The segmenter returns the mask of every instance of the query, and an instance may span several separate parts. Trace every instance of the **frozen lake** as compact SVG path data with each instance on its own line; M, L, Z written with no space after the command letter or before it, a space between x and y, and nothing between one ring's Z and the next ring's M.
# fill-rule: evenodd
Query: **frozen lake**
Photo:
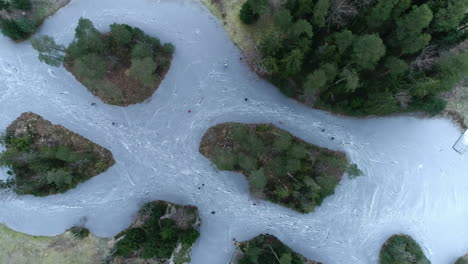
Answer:
M259 78L239 59L240 53L218 22L201 3L191 0L156 1L152 0L75 0L46 21L39 34L53 35L59 43L68 44L73 38L75 26L81 16L91 19L99 30L107 30L110 23L128 23L177 46L172 67L151 101L125 108L103 104L62 68L53 68L39 62L29 43L15 44L0 35L0 132L23 112L32 111L55 123L60 124L92 140L113 152L117 164L106 172L63 194L42 198L15 195L9 192L0 193L0 221L15 230L36 235L57 235L78 222L84 216L88 217L87 227L98 236L111 237L128 226L139 207L147 201L158 199L198 206L202 215L201 237L193 250L192 264L227 264L234 249L232 241L249 239L261 233L271 233L306 257L329 264L376 263L381 245L392 234L402 232L414 237L434 264L453 263L456 258L468 252L468 156L459 154L451 148L461 133L450 121L439 119L420 119L405 116L384 118L356 119L335 116L303 106L281 95L278 90ZM354 180L344 179L334 195L328 198L314 213L302 215L267 202L257 202L250 199L246 179L238 173L218 172L198 151L198 145L203 134L210 126L227 121L250 122L271 122L309 142L328 148L342 150L363 170L365 175ZM226 61L229 66L226 70L223 66Z

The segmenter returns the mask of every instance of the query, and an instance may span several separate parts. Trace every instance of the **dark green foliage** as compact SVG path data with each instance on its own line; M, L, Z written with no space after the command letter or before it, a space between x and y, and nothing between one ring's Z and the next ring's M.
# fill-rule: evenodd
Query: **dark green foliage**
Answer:
M241 258L233 264L270 264L274 263L285 264L303 264L307 262L307 259L295 252L285 245L275 237L270 235L260 235L251 240L244 242L240 243L239 247L243 254Z
M422 1L400 0L380 0L370 1L365 5L359 5L358 1L349 1L350 6L342 7L335 2L324 0L289 0L274 11L272 22L273 30L263 39L259 40L258 48L261 52L263 66L269 74L269 79L286 94L312 105L329 110L356 115L384 115L402 111L426 111L432 113L439 111L443 103L425 99L426 103L421 104L421 98L436 98L440 92L449 90L467 74L464 70L464 63L452 52L447 54L446 50L463 41L468 37L467 16L468 1L464 0L432 0ZM431 56L426 62L421 53L430 50ZM445 64L450 57L455 63ZM324 65L333 70L327 72Z
M9 0L0 0L0 10L8 9L9 8L11 4L10 4Z
M86 228L78 226L77 226L70 228L70 231L74 236L78 238L83 239L89 236L90 231Z
M252 24L258 20L260 16L264 13L268 6L269 5L268 0L248 0L242 5L239 16L241 21L245 24Z
M0 27L3 34L8 37L12 39L12 40L19 41L26 39L35 31L36 27L32 21L28 19L20 19L16 20L8 19L3 19L5 20L0 20Z
M248 1L244 3L240 11L240 12L239 16L241 21L245 24L252 24L258 20L260 16L259 15L259 14L254 13L251 1Z
M401 234L399 235L394 235L387 240L383 246L380 252L379 264L430 264L430 261L426 257L418 244L411 237L406 235Z
M334 193L334 190L347 166L347 162L344 155L310 145L271 125L246 125L234 123L222 124L224 133L214 136L222 138L223 144L216 141L211 159L220 170L242 171L247 177L252 192L261 197L303 213L311 212L316 206L320 205L324 198Z
M354 41L351 54L351 61L356 64L360 68L366 70L373 70L376 66L380 59L384 56L386 51L383 42L378 35L365 35L359 37Z
M413 105L416 109L421 110L431 115L432 116L436 115L440 113L445 109L447 102L438 97L433 96L429 95L421 99L416 100Z
M96 160L95 154L88 152L77 152L66 146L48 147L38 147L34 145L34 138L30 136L23 137L6 137L6 151L0 153L0 166L10 167L16 176L15 183L16 181L15 191L20 194L32 194L38 196L48 195L51 193L60 193L72 188L84 180L82 173L87 167L92 165Z
M114 43L117 47L125 46L129 44L132 40L132 35L131 30L133 29L127 25L121 24L117 24L113 23L115 24L110 25L111 31L111 38Z
M176 221L170 218L162 218L169 209L168 203L158 201L146 204L139 212L139 217L144 218L144 223L139 227L132 227L117 235L116 238L119 239L115 246L115 256L128 257L136 256L146 259L158 259L160 260L169 259L179 243L182 243L183 247L190 248L199 236L199 232L191 227L182 228L177 226ZM196 211L191 213L196 213Z
M31 10L32 8L32 4L31 0L12 0L11 2L11 6L16 9L25 10Z

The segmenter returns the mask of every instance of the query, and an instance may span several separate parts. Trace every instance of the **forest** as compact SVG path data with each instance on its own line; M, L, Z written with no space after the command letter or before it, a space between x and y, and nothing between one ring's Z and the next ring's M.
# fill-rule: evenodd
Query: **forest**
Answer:
M125 24L111 24L109 33L102 33L98 31L90 20L81 17L75 30L75 37L71 44L66 48L62 45L57 44L53 38L47 35L32 39L32 45L39 53L39 60L53 66L59 66L63 63L66 69L72 73L85 86L94 94L107 103L122 106L139 103L151 97L170 67L174 47L171 43L161 44L159 39L149 36L139 29Z
M421 111L434 115L444 110L446 103L437 95L451 89L468 74L468 55L465 42L468 32L468 1L464 0L288 0L279 6L267 0L247 0L240 10L239 17L246 27L255 27L258 19L262 16L271 15L270 26L264 29L269 33L258 41L258 49L261 54L260 63L266 73L266 77L286 94L308 105L344 114L355 115L385 115L398 112Z

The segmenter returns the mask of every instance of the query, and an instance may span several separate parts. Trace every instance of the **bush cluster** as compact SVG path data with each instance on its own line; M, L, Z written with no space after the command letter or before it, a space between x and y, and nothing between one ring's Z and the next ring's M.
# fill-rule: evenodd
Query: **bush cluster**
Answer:
M161 44L159 39L149 36L139 29L125 24L110 24L110 32L105 34L100 33L89 19L80 18L75 31L75 37L71 44L66 49L62 46L55 43L54 39L49 36L43 36L32 41L33 46L39 53L39 60L53 66L59 66L64 62L66 68L72 72L86 87L107 103L119 105L125 105L142 101L150 95L163 75L169 68L174 47L171 43Z
M280 9L270 8L274 14L274 30L260 42L259 47L262 57L261 62L270 75L269 79L288 95L299 99L311 105L355 115L383 115L401 111L421 110L435 115L444 109L445 103L436 97L439 93L451 89L468 74L468 54L453 54L446 51L465 40L468 35L467 25L468 19L467 10L468 2L464 0L432 0L420 1L398 0L353 1L308 0L287 0ZM251 7L256 0L248 0L242 10L240 16L248 18L246 23L253 20L253 14L258 15Z
M240 20L245 24L249 25L255 23L265 11L267 9L268 5L268 0L247 0L242 6L239 15Z
M273 263L290 264L304 264L306 260L302 256L296 253L286 246L280 241L276 238L270 235L260 235L251 240L242 243L240 247L243 255L235 264L269 264Z
M380 252L379 264L430 264L430 261L427 259L419 245L410 236L401 234L399 235L394 235L387 240L383 246Z
M226 127L229 143L223 146L233 146L224 148L218 145L215 151L213 161L220 170L230 170L241 171L247 176L252 192L261 196L265 196L269 200L286 206L303 213L311 212L317 206L321 204L324 198L334 193L334 189L347 166L347 159L343 156L331 151L312 146L292 136L287 132L277 129L270 125L259 125L227 124Z
M140 211L140 216L144 215L145 219L144 224L139 227L132 227L117 235L116 238L122 238L115 244L115 256L128 257L134 256L146 259L169 259L179 243L186 248L190 248L193 244L198 239L199 235L198 231L190 227L186 229L179 228L174 220L169 218L160 218L166 214L168 208L168 204L164 202L152 202L145 205Z
M30 19L26 18L20 18L18 19L0 19L0 29L4 35L16 41L20 41L26 39L34 33L38 25ZM17 10L30 11L32 8L32 4L31 0L14 0L10 1L6 0L0 0L0 10L6 10L10 12L16 9Z
M74 236L80 239L83 239L88 237L90 232L88 229L80 226L75 226L71 228L70 231Z
M19 194L32 194L38 196L42 196L49 195L53 193L61 193L76 186L79 183L87 179L87 175L83 174L89 167L95 165L97 158L93 152L78 152L66 146L41 146L35 145L35 140L34 136L13 137L7 135L4 140L7 150L0 154L0 166L10 167L15 176L14 185L15 191ZM8 185L12 185L11 181Z

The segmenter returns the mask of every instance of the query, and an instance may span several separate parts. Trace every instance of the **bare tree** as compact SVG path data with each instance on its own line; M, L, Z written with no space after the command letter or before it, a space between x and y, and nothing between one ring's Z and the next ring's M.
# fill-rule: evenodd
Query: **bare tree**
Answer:
M370 6L375 2L377 1L375 0L354 0L352 1L354 6L358 9L362 9L366 8Z
M356 7L351 0L332 0L331 2L330 13L327 20L328 27L335 26L342 27L346 25L351 18L355 16L358 12Z
M432 69L436 63L438 59L438 52L436 46L432 45L428 46L422 50L420 55L410 64L410 68L411 72L422 71L428 71Z

